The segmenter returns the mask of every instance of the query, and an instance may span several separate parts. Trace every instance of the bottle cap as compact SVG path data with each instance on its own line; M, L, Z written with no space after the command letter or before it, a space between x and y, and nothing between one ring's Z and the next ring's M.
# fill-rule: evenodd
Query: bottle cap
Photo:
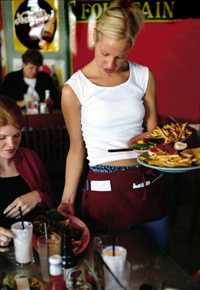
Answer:
M49 274L52 276L57 276L62 274L61 260L61 256L59 255L53 255L49 257Z
M61 256L59 255L53 255L49 257L49 263L55 265L60 264L62 259L61 260Z

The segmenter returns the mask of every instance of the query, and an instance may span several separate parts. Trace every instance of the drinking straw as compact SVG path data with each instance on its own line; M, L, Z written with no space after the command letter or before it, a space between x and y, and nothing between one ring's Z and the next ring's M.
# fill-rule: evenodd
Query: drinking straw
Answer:
M44 222L44 229L45 239L47 242L48 239L48 235L47 224L48 223Z
M20 217L21 221L23 231L25 228L24 224L24 220L22 210L20 206L19 208Z
M113 234L112 241L112 255L115 256L115 249L116 239L114 235Z

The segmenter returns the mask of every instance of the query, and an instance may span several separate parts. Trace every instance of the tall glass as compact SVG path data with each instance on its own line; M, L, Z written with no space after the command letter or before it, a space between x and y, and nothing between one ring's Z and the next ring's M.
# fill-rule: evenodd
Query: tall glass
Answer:
M50 233L52 234L49 234L48 238L44 235L38 237L37 242L37 247L39 256L41 272L42 277L44 281L48 282L49 280L49 267L48 258L53 255L60 255L61 251L61 236L55 233Z
M113 248L112 246L108 246L103 249L102 253L102 257L104 261L110 269L115 276L126 289L129 289L129 275L130 269L128 269L127 260L127 250L123 247L119 246L115 246L115 255L113 255ZM117 281L116 281L108 270L108 269L104 267L104 285L105 290L110 290L114 289L117 290L121 290L121 287Z
M24 264L32 263L33 259L32 239L33 225L31 222L26 221L24 222L18 222L14 223L11 227L11 229L15 236L14 239L14 247L16 262L23 265Z
M52 232L48 238L48 246L49 256L56 255L60 255L61 253L61 236L58 234L54 232Z
M49 280L48 257L48 240L43 236L42 236L38 238L37 245L38 252L39 256L40 266L42 278L45 282L48 282Z

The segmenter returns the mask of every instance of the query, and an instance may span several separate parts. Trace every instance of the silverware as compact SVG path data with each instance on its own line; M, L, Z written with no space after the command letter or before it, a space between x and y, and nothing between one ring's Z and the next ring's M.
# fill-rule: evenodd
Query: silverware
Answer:
M118 149L108 149L108 152L116 152L129 151L133 151L133 148L120 148Z

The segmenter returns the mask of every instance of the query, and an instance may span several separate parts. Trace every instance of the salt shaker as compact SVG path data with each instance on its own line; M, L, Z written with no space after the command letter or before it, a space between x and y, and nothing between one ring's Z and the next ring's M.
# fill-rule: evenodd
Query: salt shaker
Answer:
M60 255L53 255L49 257L49 273L51 276L55 276L63 274L62 273L62 269L61 262L62 260Z
M66 290L65 283L63 278L61 262L62 260L60 255L53 255L49 257L49 266L50 282L48 286L47 290Z

